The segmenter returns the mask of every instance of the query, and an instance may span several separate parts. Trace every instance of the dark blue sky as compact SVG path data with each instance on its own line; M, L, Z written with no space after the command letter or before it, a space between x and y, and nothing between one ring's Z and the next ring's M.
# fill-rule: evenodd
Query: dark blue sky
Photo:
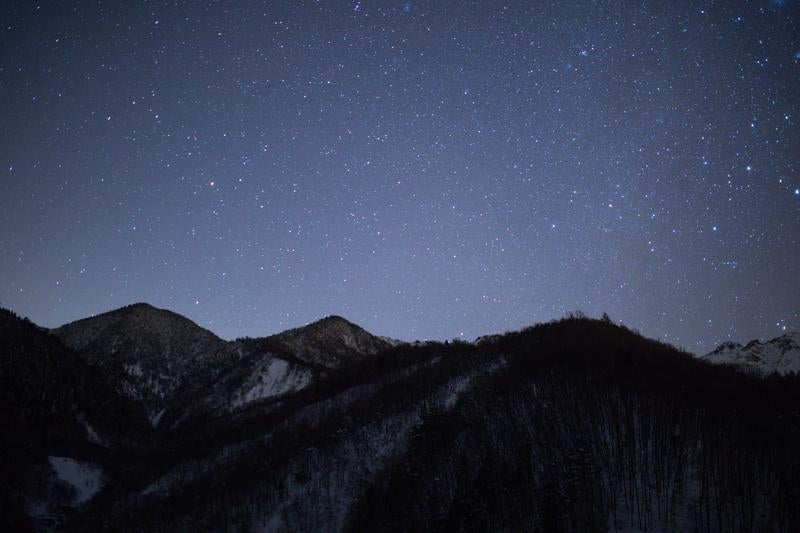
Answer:
M180 312L224 337L263 335L338 313L377 333L406 339L468 337L520 327L579 309L596 316L603 312L647 334L699 352L727 338L769 337L800 326L800 1L705 2L475 2L365 1L357 2L19 2L4 9L0 41L0 302L48 327L141 300Z

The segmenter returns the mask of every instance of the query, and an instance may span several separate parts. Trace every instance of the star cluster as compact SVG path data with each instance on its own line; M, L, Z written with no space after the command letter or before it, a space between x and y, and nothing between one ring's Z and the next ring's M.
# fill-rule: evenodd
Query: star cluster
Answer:
M266 334L338 313L374 332L406 339L467 337L507 330L581 310L593 316L603 312L647 334L699 352L726 338L745 340L800 327L800 2L500 2L362 1L350 2L21 2L9 8L0 28L0 303L49 326L141 300L182 313L225 337Z

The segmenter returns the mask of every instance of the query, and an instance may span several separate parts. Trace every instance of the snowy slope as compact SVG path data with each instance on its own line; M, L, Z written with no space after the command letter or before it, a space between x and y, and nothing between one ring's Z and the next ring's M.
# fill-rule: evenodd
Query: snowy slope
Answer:
M800 332L792 332L765 342L754 340L744 346L735 342L723 343L711 352L703 356L702 359L717 364L732 364L763 375L768 375L774 373L785 375L789 373L800 373Z
M49 456L48 460L58 479L72 488L75 492L72 502L73 505L79 505L84 503L91 499L103 486L103 473L100 468L91 463L83 462L67 457L63 457Z
M259 362L254 370L232 394L231 407L239 407L263 399L299 390L309 384L313 377L312 371L306 368L300 367L278 358L269 358Z
M258 401L274 398L300 390L311 383L319 376L320 370L305 364L289 352L281 351L275 344L263 339L238 339L199 356L196 365L186 377L158 422L158 427L172 427L202 415L220 416Z

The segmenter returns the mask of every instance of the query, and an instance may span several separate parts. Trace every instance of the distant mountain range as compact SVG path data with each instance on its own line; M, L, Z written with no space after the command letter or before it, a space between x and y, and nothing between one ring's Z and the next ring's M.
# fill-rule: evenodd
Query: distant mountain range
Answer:
M765 342L753 340L744 345L734 342L723 343L711 352L703 356L704 360L717 364L729 364L760 375L800 373L800 332L792 332Z
M765 343L727 344L700 358L639 335L609 321L575 317L466 342L403 342L373 335L338 315L274 335L225 341L180 315L145 304L136 304L49 330L0 309L0 428L0 530L153 531L653 531L800 531L800 455L800 392L798 334L789 334Z

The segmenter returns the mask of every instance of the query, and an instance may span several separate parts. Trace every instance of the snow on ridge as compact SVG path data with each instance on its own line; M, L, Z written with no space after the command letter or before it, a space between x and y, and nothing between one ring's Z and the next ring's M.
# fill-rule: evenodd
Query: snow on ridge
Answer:
M743 346L735 342L726 342L701 358L714 364L732 364L765 376L774 373L784 375L792 372L800 373L800 333L794 332L763 342L755 339Z

